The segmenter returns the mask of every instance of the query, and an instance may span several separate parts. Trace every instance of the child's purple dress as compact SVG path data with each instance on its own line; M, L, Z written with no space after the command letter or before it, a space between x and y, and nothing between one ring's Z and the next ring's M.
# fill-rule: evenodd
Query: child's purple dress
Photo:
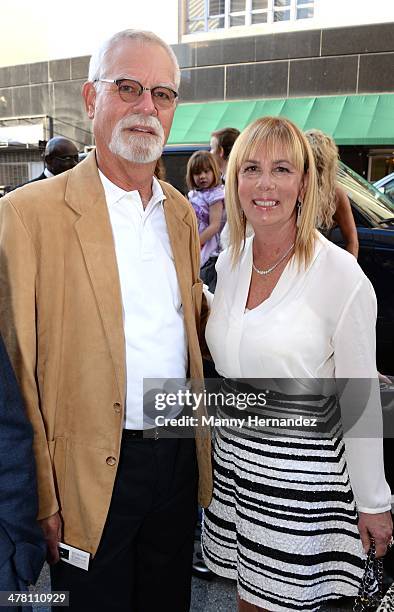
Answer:
M219 185L219 186L207 189L199 190L192 190L188 192L188 197L195 211L197 218L199 235L209 226L209 209L211 205L221 200L224 202L224 185ZM222 224L219 232L210 238L204 245L201 250L201 268L210 257L219 254L219 244L220 232L224 224L225 215L223 210L222 220Z

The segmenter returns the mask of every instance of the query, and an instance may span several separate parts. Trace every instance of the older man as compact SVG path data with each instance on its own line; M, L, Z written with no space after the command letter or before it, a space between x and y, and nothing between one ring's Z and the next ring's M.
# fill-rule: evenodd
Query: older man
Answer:
M153 33L128 30L111 37L91 59L88 81L82 89L88 115L92 119L97 151L70 171L48 181L40 181L10 194L2 200L0 226L0 321L34 428L40 504L39 516L47 539L50 562L58 561L58 540L92 554L88 571L60 561L52 567L52 588L70 590L71 610L152 612L161 609L183 612L189 609L191 565L196 502L196 446L199 466L199 497L203 506L210 502L211 488L209 440L199 435L195 441L143 436L142 378L202 377L202 367L198 336L202 299L197 228L191 207L174 188L153 178L155 165L170 131L176 104L179 70L173 51Z

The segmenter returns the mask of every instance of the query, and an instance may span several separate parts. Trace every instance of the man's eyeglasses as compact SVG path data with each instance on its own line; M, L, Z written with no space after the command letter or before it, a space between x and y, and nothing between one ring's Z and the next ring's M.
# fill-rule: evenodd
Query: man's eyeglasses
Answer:
M156 108L161 109L166 109L172 106L179 94L170 88L161 86L156 86L152 88L145 87L137 81L129 79L118 79L114 80L110 79L95 79L94 83L98 81L114 84L117 86L119 95L122 100L127 103L135 104L144 91L150 91L153 102Z
M53 159L55 159L61 161L68 162L73 161L77 163L79 162L79 155L78 154L76 155L55 156L49 156Z

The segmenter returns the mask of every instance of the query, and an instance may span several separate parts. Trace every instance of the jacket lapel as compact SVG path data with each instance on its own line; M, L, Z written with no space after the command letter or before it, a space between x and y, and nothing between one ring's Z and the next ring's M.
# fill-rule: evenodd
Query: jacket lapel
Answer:
M122 306L122 301L118 271L111 225L103 188L98 174L94 151L70 173L65 196L67 204L80 215L75 224L75 230L77 234L100 314L106 338L114 366L120 396L124 399L125 391L125 351Z
M190 248L190 227L184 220L184 212L183 207L179 206L169 192L166 192L164 184L162 187L167 199L164 202L164 209L166 222L171 246L183 305L189 303L191 294L191 280L194 276L192 266Z

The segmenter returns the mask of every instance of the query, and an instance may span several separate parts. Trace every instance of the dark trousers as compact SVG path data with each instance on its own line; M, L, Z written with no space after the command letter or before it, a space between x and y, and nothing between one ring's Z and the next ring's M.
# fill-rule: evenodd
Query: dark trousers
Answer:
M187 612L190 606L191 572L197 504L197 466L194 439L127 440L123 438L119 465L110 507L102 538L96 556L91 560L88 572L62 562L51 567L52 590L70 590L70 611L75 612L156 612L160 611Z
M200 277L203 282L208 286L210 292L213 293L215 292L217 281L217 275L215 266L218 258L217 256L211 256L200 269Z

